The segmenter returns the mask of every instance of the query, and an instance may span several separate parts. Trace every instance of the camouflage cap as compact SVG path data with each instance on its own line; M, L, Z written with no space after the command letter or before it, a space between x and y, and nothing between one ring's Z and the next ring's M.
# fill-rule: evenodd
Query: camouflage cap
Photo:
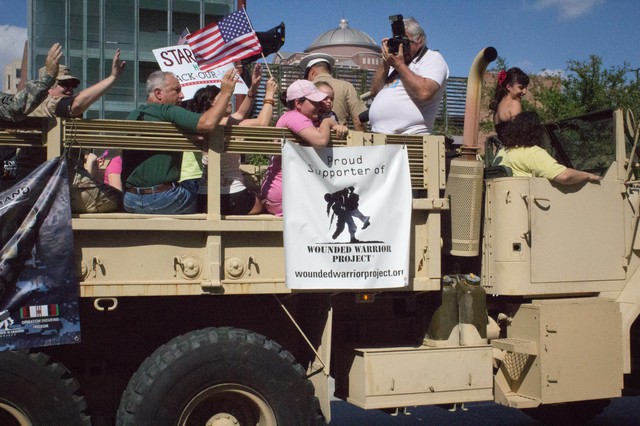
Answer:
M69 68L64 65L59 65L59 71L56 79L59 81L68 80L75 80L79 85L80 81L77 77L72 76ZM47 71L46 72L46 67L41 67L39 70L39 78L43 78L45 75Z

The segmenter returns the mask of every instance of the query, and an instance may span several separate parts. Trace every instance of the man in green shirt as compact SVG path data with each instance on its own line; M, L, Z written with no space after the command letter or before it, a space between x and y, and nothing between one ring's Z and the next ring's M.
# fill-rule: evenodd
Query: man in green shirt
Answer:
M164 152L125 150L122 155L123 161L122 177L125 184L124 206L126 211L134 213L163 214L185 214L197 212L196 195L179 185L182 156L182 152ZM132 111L127 118L131 120L172 122L180 130L193 133L208 133L214 130L224 115L238 79L237 72L232 69L225 74L221 82L220 99L208 110L202 114L188 111L179 105L184 98L179 80L171 72L157 71L151 74L147 81L148 102Z

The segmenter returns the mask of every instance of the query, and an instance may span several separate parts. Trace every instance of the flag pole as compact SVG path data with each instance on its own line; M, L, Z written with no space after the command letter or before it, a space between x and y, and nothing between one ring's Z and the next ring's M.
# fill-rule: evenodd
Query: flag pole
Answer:
M269 74L270 78L273 78L273 76L266 60L266 58L263 53L262 51L261 54L261 55L264 61L265 61L264 64Z
M273 74L272 74L265 57L262 48L260 53L264 61L264 66L265 64L267 70L270 77L271 78L273 78ZM255 33L255 31L249 18L245 8L243 4L242 9L244 14L245 13L247 20L252 31Z

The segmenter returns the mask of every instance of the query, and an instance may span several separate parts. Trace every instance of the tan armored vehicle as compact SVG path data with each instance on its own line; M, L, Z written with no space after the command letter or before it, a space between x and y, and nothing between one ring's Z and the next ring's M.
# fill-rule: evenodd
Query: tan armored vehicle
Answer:
M594 414L638 375L630 336L640 309L639 243L638 232L640 198L635 155L638 132L618 109L549 125L555 154L564 165L600 171L603 183L560 187L545 179L496 176L475 158L480 80L495 51L485 51L475 59L469 80L464 155L451 159L443 136L397 136L354 132L335 145L366 146L398 143L408 148L414 197L411 224L410 282L406 288L370 293L351 291L291 291L285 284L283 220L272 216L220 216L219 211L219 160L222 152L278 154L282 130L227 127L195 143L167 124L84 119L54 123L28 122L14 126L31 132L27 138L14 130L1 132L2 145L41 145L53 159L70 140L86 148L159 149L194 151L209 146L208 214L159 216L113 213L73 215L72 225L81 301L81 343L0 353L0 416L18 424L90 424L137 425L297 425L330 422L330 378L335 380L335 396L364 409L392 409L420 405L489 401L524 409L553 408L556 415L588 400L573 416ZM598 156L579 158L584 146L598 147Z

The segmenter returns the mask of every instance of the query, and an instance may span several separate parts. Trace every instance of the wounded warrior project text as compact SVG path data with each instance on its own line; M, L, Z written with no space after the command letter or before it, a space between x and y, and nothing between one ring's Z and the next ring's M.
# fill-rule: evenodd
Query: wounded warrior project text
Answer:
M330 270L326 271L322 269L318 271L295 271L296 278L362 278L364 279L403 276L404 272L404 269L396 270L389 269L385 270L361 271L336 271Z
M363 246L356 245L352 247L350 246L307 246L309 253L333 254L332 258L332 262L370 262L372 255L368 253L391 253L391 245ZM354 250L356 254L352 254Z

